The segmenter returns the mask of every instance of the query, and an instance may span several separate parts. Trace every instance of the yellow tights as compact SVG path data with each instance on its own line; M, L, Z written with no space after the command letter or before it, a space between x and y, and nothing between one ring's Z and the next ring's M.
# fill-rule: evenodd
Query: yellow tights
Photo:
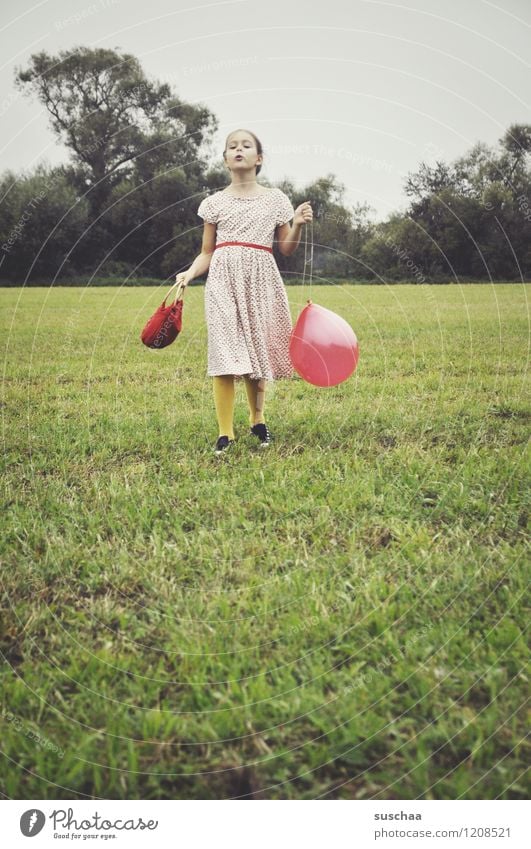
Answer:
M234 440L233 420L235 395L235 386L234 375L221 375L213 377L213 389L216 412L219 428L219 435L225 435ZM265 393L265 379L253 380L244 374L245 384L249 408L249 422L251 426L261 422L265 423L264 415Z

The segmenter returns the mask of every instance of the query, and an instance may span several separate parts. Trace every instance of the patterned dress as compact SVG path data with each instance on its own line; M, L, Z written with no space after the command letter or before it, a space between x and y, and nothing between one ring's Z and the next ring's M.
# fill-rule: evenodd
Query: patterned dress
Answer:
M232 374L241 380L244 374L256 379L270 380L293 377L294 372L289 356L289 342L292 329L291 315L285 287L273 254L261 248L237 245L227 245L215 249L211 259L204 294L208 341L208 376ZM253 197L237 197L222 190L205 197L198 207L198 215L207 222L217 224L216 244L235 241L257 244L271 248L276 226L290 221L294 216L294 209L287 195L279 189L275 188Z

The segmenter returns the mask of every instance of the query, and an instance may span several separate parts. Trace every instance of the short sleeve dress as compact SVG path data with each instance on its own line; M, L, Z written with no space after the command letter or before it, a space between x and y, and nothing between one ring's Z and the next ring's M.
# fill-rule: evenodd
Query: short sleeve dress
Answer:
M289 344L292 328L291 314L285 287L273 254L261 248L238 245L227 245L215 249L211 259L204 295L208 342L208 376L232 374L239 379L246 375L253 379L273 380L293 377L294 372L289 355ZM198 208L198 215L207 222L217 224L216 244L237 241L272 247L276 226L290 221L294 216L294 209L287 195L279 189L274 188L256 196L244 197L231 195L224 191L218 191L204 198Z

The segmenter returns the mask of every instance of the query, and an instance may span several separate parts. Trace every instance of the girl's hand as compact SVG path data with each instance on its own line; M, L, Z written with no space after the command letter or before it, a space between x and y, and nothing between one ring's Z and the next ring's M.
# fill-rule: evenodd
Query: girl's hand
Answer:
M294 225L298 224L303 225L313 220L313 212L311 207L310 202L304 202L298 206L295 212L293 221Z
M183 287L183 289L190 283L190 279L188 276L188 272L181 272L176 275L176 283L182 283Z

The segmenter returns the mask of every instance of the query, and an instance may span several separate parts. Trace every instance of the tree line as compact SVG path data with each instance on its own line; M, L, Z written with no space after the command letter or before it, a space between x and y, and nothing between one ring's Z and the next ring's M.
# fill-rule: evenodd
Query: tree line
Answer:
M56 139L70 150L69 163L55 167L40 164L29 173L3 172L0 176L0 283L7 285L114 281L133 285L168 278L187 267L200 248L202 227L196 211L202 197L227 185L227 173L222 165L209 167L217 118L205 105L183 102L166 83L148 80L136 56L113 50L80 47L51 56L44 51L31 56L28 67L16 69L15 84L20 91L39 100L47 111ZM415 283L478 280L528 280L531 276L531 125L512 124L493 148L479 142L454 162L421 163L403 184L409 208L380 222L372 221L368 204L346 205L344 185L331 172L300 188L288 179L277 184L295 205L310 199L314 212L313 283L341 278L376 283L407 281ZM300 281L302 248L292 258L274 254L286 283Z

